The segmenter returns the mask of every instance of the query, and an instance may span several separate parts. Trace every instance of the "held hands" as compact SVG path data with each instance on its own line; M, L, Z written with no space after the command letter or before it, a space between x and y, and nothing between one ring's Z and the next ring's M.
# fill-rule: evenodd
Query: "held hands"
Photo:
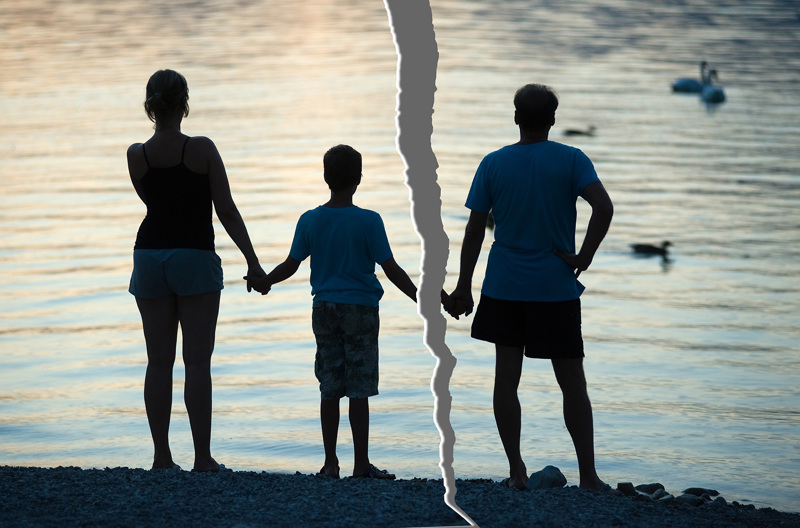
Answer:
M242 278L247 281L247 291L250 292L254 290L265 296L270 291L271 285L266 278L266 274L260 266L260 265L248 266L247 274Z
M458 320L460 315L468 316L472 312L474 304L471 291L469 290L460 290L458 287L449 295L442 290L441 299L444 310L450 315Z

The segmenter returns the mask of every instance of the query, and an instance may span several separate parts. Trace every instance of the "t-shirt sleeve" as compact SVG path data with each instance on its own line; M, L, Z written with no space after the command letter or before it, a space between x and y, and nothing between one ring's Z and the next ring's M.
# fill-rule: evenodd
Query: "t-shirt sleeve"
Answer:
M301 262L307 258L310 254L310 244L308 238L308 214L303 214L298 221L289 254L291 258Z
M375 212L374 219L369 222L371 228L369 232L370 235L368 240L370 256L374 262L381 264L393 257L386 233L384 224L380 216Z
M492 200L489 176L489 169L490 163L487 156L483 159L476 172L466 201L465 206L471 210L481 213L488 213L492 208Z
M581 151L576 149L576 155L573 175L576 194L582 196L585 188L591 184L600 181L595 169L590 159Z

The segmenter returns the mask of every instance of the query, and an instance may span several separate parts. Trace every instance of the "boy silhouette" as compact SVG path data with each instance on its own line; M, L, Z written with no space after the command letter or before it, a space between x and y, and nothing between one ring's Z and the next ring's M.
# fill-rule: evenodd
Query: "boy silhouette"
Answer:
M362 158L359 152L347 145L338 145L328 150L323 158L324 178L330 190L330 201L303 214L298 221L289 256L264 278L245 277L250 287L266 295L272 285L291 277L305 258L311 257L310 281L314 298L312 312L312 325L317 345L315 373L320 385L321 398L320 413L325 462L318 474L339 479L339 468L336 448L340 415L339 402L346 395L349 399L349 419L353 438L354 458L353 477L395 479L394 475L373 465L368 458L369 416L368 397L378 394L378 339L379 325L378 306L383 290L375 274L375 263L380 264L389 280L416 303L417 289L407 274L394 260L381 218L378 213L355 206L352 200L362 176Z

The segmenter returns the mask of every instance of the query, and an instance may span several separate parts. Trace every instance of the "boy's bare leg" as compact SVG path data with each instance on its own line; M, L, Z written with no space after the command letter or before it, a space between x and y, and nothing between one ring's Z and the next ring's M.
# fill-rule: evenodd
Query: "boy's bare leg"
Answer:
M368 454L369 428L369 407L368 398L349 398L349 418L353 440L354 452L354 463L353 476L363 475L369 471L370 465Z
M598 478L595 468L592 407L588 395L583 367L583 358L552 360L555 374L563 395L563 408L565 423L574 443L579 464L580 480L579 487L587 489L602 490L607 485Z
M152 469L172 468L174 464L171 454L168 437L172 399L172 372L175 358L178 323L175 296L169 296L157 299L136 298L141 316L146 344L148 361L144 386L144 396L146 411L154 445L154 457Z
M334 477L339 477L339 469L336 451L340 414L339 399L321 399L320 412L321 424L325 457L325 461L322 470L323 474Z
M494 415L503 446L509 462L510 472L508 486L525 490L528 480L527 470L520 453L521 409L517 391L522 371L523 353L523 347L496 345L496 364L493 399Z
M211 358L214 347L216 326L220 301L220 292L210 292L197 295L178 297L178 314L181 326L183 339L183 359L185 366L185 374L184 399L189 417L192 432L195 455L193 470L198 471L219 471L220 466L211 456L210 448L212 415L212 397Z

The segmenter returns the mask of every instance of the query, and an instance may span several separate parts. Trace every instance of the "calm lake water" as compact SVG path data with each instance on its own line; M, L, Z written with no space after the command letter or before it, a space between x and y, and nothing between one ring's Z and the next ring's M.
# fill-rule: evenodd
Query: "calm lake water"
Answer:
M431 0L439 55L432 141L442 193L442 219L451 244L446 289L455 287L460 242L468 212L462 205L481 156L517 139L511 102L515 88L530 81L551 84L562 98L551 139L577 145L591 157L617 208L612 228L591 269L582 275L587 375L595 411L598 472L607 481L661 482L672 492L694 485L716 488L728 499L800 512L800 279L800 9L792 1L599 1ZM266 269L285 259L298 215L328 199L320 171L323 151L337 143L350 143L364 154L364 180L355 201L382 214L397 261L418 281L421 247L410 212L403 162L395 146L397 58L385 5L375 0L140 2L5 0L0 5L0 115L0 465L149 467L152 452L141 393L146 358L138 313L127 290L133 241L144 211L126 176L125 148L152 133L141 106L148 75L165 66L183 72L189 80L191 112L183 131L214 138L226 162L233 192ZM215 408L212 450L220 461L235 469L314 473L322 462L307 265L265 297L247 293L241 280L246 265L218 223L217 245L226 273L213 367ZM380 395L372 400L371 459L402 477L441 477L430 381L435 359L423 344L423 322L414 306L383 277ZM458 360L451 382L456 477L503 478L508 470L491 411L493 348L469 338L469 320L448 321L447 344ZM530 470L554 464L576 485L577 462L561 416L560 395L548 363L529 361L522 379L523 453ZM673 95L668 84L676 77L695 76L703 58L718 69L729 101L710 108L693 95ZM177 463L191 466L191 438L181 399L182 366L177 362L172 442ZM629 243L672 241L671 261L633 256ZM343 472L353 463L345 411L339 437ZM595 136L564 138L565 129L593 127ZM579 205L579 224L588 219L588 208Z

